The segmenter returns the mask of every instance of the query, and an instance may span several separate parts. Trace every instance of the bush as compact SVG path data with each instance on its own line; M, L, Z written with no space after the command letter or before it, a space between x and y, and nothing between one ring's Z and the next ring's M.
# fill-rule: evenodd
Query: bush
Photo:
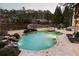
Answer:
M0 49L0 56L18 56L20 52L20 50L18 48L14 47L7 47L9 48L4 48Z
M29 32L29 30L25 29L23 33L24 33L24 34Z
M7 43L1 42L0 43L0 49L4 47L6 44Z
M16 32L13 36L17 38L15 39L19 39L20 37L21 36L17 33Z
M7 34L7 30L0 30L0 36L5 36Z
M35 29L28 29L31 31L38 31Z
M32 32L33 31L38 31L35 29L26 29L25 28L24 33Z
M0 36L0 41L4 39L4 36Z

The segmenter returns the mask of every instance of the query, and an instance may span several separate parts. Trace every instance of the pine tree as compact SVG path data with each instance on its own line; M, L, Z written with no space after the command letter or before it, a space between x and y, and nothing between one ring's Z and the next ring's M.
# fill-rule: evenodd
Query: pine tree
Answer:
M58 6L57 5L54 15L54 22L53 20L54 24L58 25L62 23L62 12L60 7Z
M66 6L63 13L63 23L66 27L70 26L72 21L71 22L72 18L72 13L73 13L72 9L69 8L69 6Z

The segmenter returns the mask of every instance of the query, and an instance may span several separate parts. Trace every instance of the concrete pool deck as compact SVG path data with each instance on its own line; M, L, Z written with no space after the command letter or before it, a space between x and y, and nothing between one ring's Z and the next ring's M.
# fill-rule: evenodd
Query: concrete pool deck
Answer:
M57 37L57 43L54 47L50 48L47 50L36 51L32 51L22 50L21 48L21 54L20 52L19 56L79 56L79 44L73 43L70 42L67 37L66 34L70 32L68 32L64 30L63 30L59 31L61 30L56 30L56 31L64 33L65 34L59 35ZM18 30L14 32L9 31L11 32L8 32L12 34L17 32L21 34L22 34L23 29L22 31L18 31Z

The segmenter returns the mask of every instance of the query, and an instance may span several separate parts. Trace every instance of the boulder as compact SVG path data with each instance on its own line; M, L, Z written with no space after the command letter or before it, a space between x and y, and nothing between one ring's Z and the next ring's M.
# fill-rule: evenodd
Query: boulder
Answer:
M27 29L23 31L25 32L23 33L33 32L34 31L38 31L35 29Z

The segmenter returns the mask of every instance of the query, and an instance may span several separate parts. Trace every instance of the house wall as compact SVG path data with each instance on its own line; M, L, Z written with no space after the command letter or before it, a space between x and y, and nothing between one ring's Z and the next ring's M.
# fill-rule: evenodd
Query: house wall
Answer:
M79 26L79 4L77 4L73 9L73 17L72 22L72 26Z

